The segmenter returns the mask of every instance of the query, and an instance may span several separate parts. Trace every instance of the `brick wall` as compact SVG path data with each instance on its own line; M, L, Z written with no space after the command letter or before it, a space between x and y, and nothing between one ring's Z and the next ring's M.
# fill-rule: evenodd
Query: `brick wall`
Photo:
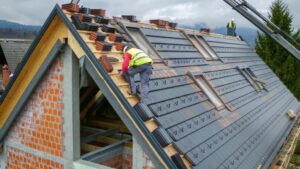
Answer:
M133 139L133 160L132 162L133 168L150 169L156 169L154 165L147 154L145 153L143 149L135 139Z
M49 157L63 158L64 147L63 143L64 139L63 126L64 122L63 115L63 88L62 90L64 80L63 71L64 62L58 58L54 62L49 70L45 74L33 93L28 100L25 106L17 118L12 125L5 139L6 151L6 169L15 168L26 168L23 166L28 166L27 168L62 168L62 164L34 155L38 153ZM26 150L30 150L32 152L23 152Z
M102 165L107 166L112 168L121 169L122 169L122 163L123 157L122 159L122 154L118 154L100 163Z
M114 168L119 169L132 169L133 165L133 159L132 148L126 147L125 147L122 154L117 154L114 156L105 160L99 164ZM143 155L142 159L143 161L143 168L141 169L156 169L154 165L148 156L143 152L141 152Z
M129 149L129 147L125 147L123 153L123 169L132 169L133 161L132 161L133 159L132 152L133 154L131 146Z
M31 169L62 169L63 167L63 165L52 161L48 159L42 158L38 156L36 156L32 154L21 151L18 149L9 147L7 150L7 155L8 157L7 164L6 168L11 168L16 169L14 168Z
M63 74L64 64L63 57L58 57L53 63L31 95L26 104L13 123L9 130L9 131L4 140L4 153L0 154L1 169L24 169L28 168L39 169L58 169L63 168L70 169L70 167L66 167L65 160L69 158L63 156L66 151L64 143L65 139L64 128L65 123L64 118L64 113L63 96L64 98L63 84L65 79ZM124 151L100 163L103 165L119 169L131 169L133 165L133 159L132 148L124 147ZM143 153L141 149L139 154L143 154L143 169L155 169L151 161L145 153Z
M121 152L117 153L110 157L109 157L101 162L99 163L102 165L107 166L112 168L121 169L132 169L132 148L130 147L124 147L124 148Z

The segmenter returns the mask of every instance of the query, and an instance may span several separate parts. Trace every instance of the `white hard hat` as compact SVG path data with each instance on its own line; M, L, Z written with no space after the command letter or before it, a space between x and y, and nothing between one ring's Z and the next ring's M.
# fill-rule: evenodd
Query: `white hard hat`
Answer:
M129 48L130 47L126 45L125 47L124 45L123 52L123 53L127 53L126 52Z

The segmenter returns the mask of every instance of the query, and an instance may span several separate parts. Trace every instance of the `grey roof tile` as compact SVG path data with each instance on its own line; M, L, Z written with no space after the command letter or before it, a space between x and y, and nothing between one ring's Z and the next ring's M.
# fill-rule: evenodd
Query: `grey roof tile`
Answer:
M255 156L255 153L251 153L252 149L258 146L260 139L263 144L257 153L262 154L267 151L268 140L272 136L267 135L265 130L270 130L272 126L276 126L276 120L277 115L285 116L285 113L290 106L289 101L294 99L273 72L268 68L254 51L244 41L208 36L203 36L207 43L217 54L224 66L220 68L220 62L213 62L205 61L205 64L198 64L199 70L207 78L213 89L220 96L222 100L230 109L222 112L215 110L211 101L200 90L196 90L197 86L190 88L191 83L178 87L160 88L156 87L157 90L150 93L152 100L148 105L156 116L156 119L160 126L166 129L170 136L174 141L176 148L193 164L193 168L240 168L241 164L246 168L253 168L258 162L259 158ZM167 64L170 60L174 61L181 60L206 59L192 46L191 48L191 43L182 33L174 31L168 31L160 29L146 29L144 28L140 30L158 52L167 65L176 70L178 74L186 74L185 69L193 64L185 62L174 64ZM249 67L259 79L263 80L266 84L267 91L257 92L239 71L235 66ZM202 94L201 100L193 98L196 94L190 93L193 91ZM180 102L187 96L192 98L189 102ZM288 125L292 122L285 120L282 125ZM253 159L246 161L247 155L251 155ZM273 137L278 136L275 132ZM288 128L281 131L286 132ZM154 97L159 94L160 97ZM300 105L297 101L295 104Z
M31 43L31 41L29 40L8 39L2 39L4 40L0 40L0 46L2 49L6 60L9 66L10 71L13 72L14 72L17 66L21 61L26 52L29 47Z

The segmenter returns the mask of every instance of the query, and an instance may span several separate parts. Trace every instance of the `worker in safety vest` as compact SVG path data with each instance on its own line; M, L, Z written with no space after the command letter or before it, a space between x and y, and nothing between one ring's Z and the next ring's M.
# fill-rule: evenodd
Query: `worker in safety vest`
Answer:
M227 27L227 35L232 36L236 36L236 24L234 19L232 19L228 22Z
M149 88L149 83L150 77L152 73L152 66L153 62L151 58L143 51L139 49L135 48L131 48L130 46L125 46L123 49L124 54L123 57L124 60L122 66L122 72L129 81L131 90L128 93L132 95L137 95L137 86L134 80L134 76L137 74L140 74L140 82L141 84L139 88L140 94L141 102L143 102L148 98Z

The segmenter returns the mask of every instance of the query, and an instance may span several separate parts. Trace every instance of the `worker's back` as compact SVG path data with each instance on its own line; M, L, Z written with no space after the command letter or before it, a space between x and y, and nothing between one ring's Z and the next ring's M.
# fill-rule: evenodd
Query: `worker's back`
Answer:
M143 51L139 49L135 48L132 48L127 51L127 54L128 52L131 56L131 59L129 65L130 66L138 66L142 65L146 63L151 63L153 62L151 58Z

